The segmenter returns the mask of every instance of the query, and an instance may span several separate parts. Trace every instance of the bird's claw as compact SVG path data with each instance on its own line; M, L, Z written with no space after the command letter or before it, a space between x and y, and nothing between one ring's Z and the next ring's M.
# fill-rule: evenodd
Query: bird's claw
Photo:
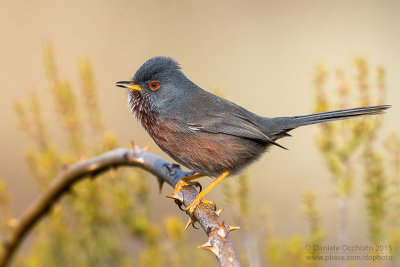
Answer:
M182 208L183 202L183 196L182 192L180 192L178 193L173 195L167 196L165 197L169 198L174 199L175 203L177 204L180 210L184 211L186 210Z
M175 187L173 195L175 195L181 192L183 187L186 186L190 186L195 185L193 186L199 187L201 193L202 188L201 184L198 182L190 182L180 179L182 180L179 180Z
M199 229L199 228L195 226L195 220L190 217L189 218L186 224L185 229L186 231L191 224L193 227L193 228L198 229Z
M177 193L176 194L174 193L173 195L165 196L168 198L174 199L176 201L183 202L183 196L181 192Z
M188 186L194 186L199 187L199 193L191 204L186 208L186 212L189 216L189 220L186 225L185 230L192 224L195 229L199 229L194 226L195 218L194 213L197 207L202 203L207 205L216 211L216 207L215 202L203 199L205 194L202 190L201 184L195 181L190 181L204 176L201 174L191 176L185 177L179 180L174 189L173 195L166 197L173 198L175 202L179 207L182 211L183 195L182 191L183 187Z
M201 203L203 203L211 207L214 211L216 210L216 206L215 202L201 198L203 197L199 195L193 201L186 209L186 211L191 218L194 218L194 213L197 208L200 204Z
M183 199L182 188L185 186L193 186L199 187L201 193L202 188L201 184L197 182L190 182L180 179L182 180L179 180L175 187L173 194L169 196L167 196L165 197L171 198L175 200L175 202L182 211L186 211L182 208L183 201Z

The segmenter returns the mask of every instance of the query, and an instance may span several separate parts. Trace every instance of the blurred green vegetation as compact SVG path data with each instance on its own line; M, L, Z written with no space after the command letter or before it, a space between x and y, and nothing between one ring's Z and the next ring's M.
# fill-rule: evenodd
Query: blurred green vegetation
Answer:
M187 242L183 222L173 217L167 217L161 222L151 221L152 205L149 196L149 183L154 181L149 180L144 172L131 169L122 169L94 179L87 179L75 186L70 194L64 198L34 230L32 241L24 252L17 253L13 266L163 266L167 265L184 266L191 264L195 266L209 266L211 257L200 257L204 252L197 249L195 243L185 246ZM97 98L97 91L93 72L89 61L85 57L79 60L78 67L82 85L77 95L70 83L58 73L52 46L47 44L43 50L44 66L58 121L64 135L66 144L55 143L49 129L49 123L44 120L40 101L37 95L33 94L25 101L16 101L15 106L19 126L31 141L31 145L26 151L26 159L33 178L40 191L45 190L60 171L67 165L99 154L119 146L116 135L105 128ZM0 205L1 233L7 233L15 220L8 209L8 200L4 184L0 181ZM132 247L137 247L139 251L132 251ZM196 256L192 260L189 255Z
M348 235L348 203L354 191L354 179L362 179L365 203L368 219L368 230L370 242L375 248L379 246L388 246L382 251L372 251L371 255L391 255L394 259L389 262L375 262L374 267L399 263L399 249L400 211L399 198L400 194L399 179L400 143L398 134L393 133L385 137L379 134L382 129L384 116L370 116L352 120L345 120L339 123L320 124L320 132L316 137L316 142L326 162L331 174L331 180L334 187L334 194L338 202L338 207L340 211L341 221L338 231L339 243L351 244ZM342 69L336 69L329 82L329 74L321 64L316 68L315 83L316 93L315 112L321 112L335 109L348 108L352 106L365 106L386 104L386 78L385 70L381 67L371 68L365 58L354 58L354 69L348 73ZM334 82L333 92L327 93L330 82Z
M309 227L309 232L306 236L296 235L284 238L275 233L268 210L254 211L250 202L250 178L248 173L224 183L224 207L231 209L234 223L242 228L232 234L238 236L235 246L243 266L319 266L330 262L310 260L306 256L320 256L321 252L305 248L323 245L326 237L338 234L340 242L348 242L347 231L347 206L353 192L355 179L362 179L366 208L368 215L368 231L371 244L380 245L391 245L393 249L388 253L398 260L400 251L400 137L394 133L385 138L379 137L383 116L375 116L363 119L349 120L321 125L316 142L330 172L334 196L333 200L337 200L342 222L337 233L327 233L321 222L317 195L311 190L303 193L303 199L298 201ZM172 215L167 215L160 221L152 221L151 216L153 207L149 194L149 183L156 182L146 177L144 172L132 169L124 169L93 179L88 179L75 186L70 194L61 201L35 229L28 246L17 254L12 266L213 266L217 264L212 256L197 248L202 240L191 240L185 235L183 222ZM32 143L26 151L26 159L34 181L41 192L46 189L57 174L67 165L93 156L119 146L116 135L107 129L101 115L101 109L98 103L95 79L89 60L85 58L79 60L78 65L81 82L79 93L74 90L69 82L58 73L52 46L47 44L43 50L45 70L54 106L67 145L56 143L48 127L50 122L45 121L39 96L32 94L27 100L14 103L19 125ZM372 83L367 62L358 57L355 61L355 79L349 78L346 71L339 69L333 74L333 87L328 81L331 75L322 66L318 66L315 73L316 101L314 111L320 112L330 109L380 104L385 102L385 71L377 67ZM7 233L15 222L14 216L9 208L9 198L4 184L0 178L0 233ZM383 266L386 262L375 262L374 266Z

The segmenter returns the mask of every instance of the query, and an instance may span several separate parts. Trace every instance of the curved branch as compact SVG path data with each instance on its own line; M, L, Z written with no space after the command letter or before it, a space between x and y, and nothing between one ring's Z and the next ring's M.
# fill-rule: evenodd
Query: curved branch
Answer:
M139 167L155 175L161 185L165 182L174 187L179 179L190 174L190 172L185 172L177 164L172 164L161 158L151 153L136 147L135 149L127 149L121 148L113 150L83 162L79 162L72 165L63 170L44 193L35 200L22 214L3 243L3 252L0 256L0 267L8 266L12 257L25 237L33 228L50 210L57 201L71 189L72 185L87 177L93 177L110 169L125 166ZM195 218L200 224L209 237L209 241L201 247L212 251L216 256L221 266L240 266L236 253L228 234L229 231L234 228L226 227L217 214L212 208L204 204L200 204L195 213ZM186 207L192 202L198 193L193 187L184 187L182 191L183 203Z

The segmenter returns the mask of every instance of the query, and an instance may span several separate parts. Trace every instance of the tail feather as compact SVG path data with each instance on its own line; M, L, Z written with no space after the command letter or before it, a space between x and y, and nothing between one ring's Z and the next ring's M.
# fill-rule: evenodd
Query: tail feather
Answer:
M390 105L383 105L379 106L374 106L358 108L347 109L334 111L325 112L307 115L291 117L292 121L292 128L295 128L301 126L313 124L326 122L330 121L339 120L357 117L369 115L375 115L384 113L386 109L390 108Z
M269 121L266 126L265 133L270 136L272 140L276 140L283 137L288 136L287 132L292 130L298 127L308 125L321 123L364 116L382 114L387 109L391 107L390 105L381 105L379 106L373 106L332 111L325 112L299 116L289 117L265 118Z

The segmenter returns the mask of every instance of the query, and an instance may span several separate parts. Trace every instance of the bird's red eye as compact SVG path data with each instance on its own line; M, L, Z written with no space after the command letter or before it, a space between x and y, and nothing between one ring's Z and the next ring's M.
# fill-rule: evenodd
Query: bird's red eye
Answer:
M153 81L149 83L149 85L150 89L155 90L157 90L159 87L160 86L158 81Z

